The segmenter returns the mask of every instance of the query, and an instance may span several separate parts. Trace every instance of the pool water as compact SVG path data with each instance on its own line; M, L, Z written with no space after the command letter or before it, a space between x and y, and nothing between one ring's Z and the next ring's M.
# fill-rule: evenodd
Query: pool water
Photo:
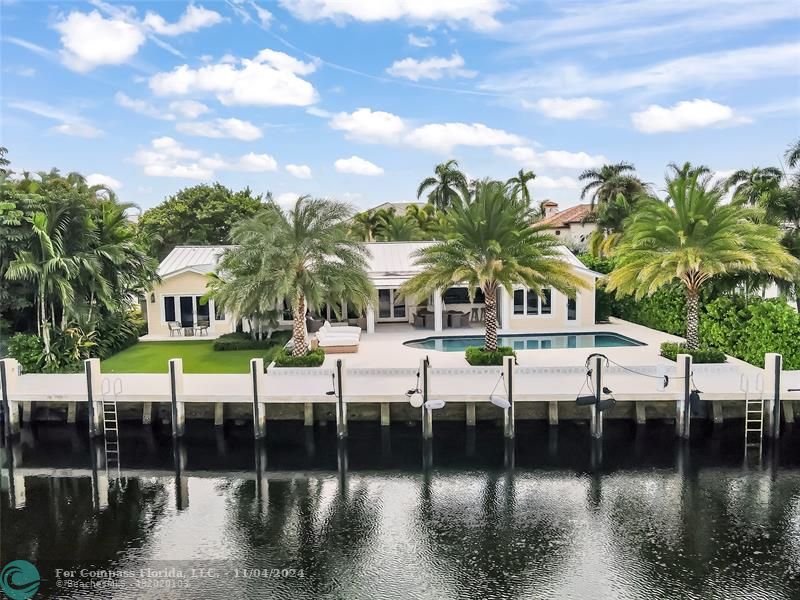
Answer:
M614 333L583 333L579 332L568 334L525 334L501 335L498 339L499 345L511 347L515 350L539 350L581 348L608 347L641 346L646 344L630 338ZM464 352L468 346L484 346L484 336L439 336L405 342L407 346L420 349L450 352Z

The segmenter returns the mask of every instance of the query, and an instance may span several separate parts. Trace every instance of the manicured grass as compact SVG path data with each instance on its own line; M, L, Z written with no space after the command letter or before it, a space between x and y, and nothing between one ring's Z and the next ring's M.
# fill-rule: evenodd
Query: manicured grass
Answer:
M168 360L174 358L182 358L184 373L249 373L249 359L254 358L264 358L265 366L271 362L273 354L280 348L281 343L267 349L220 351L213 351L213 340L194 340L190 341L140 342L103 361L101 367L102 373L166 373Z

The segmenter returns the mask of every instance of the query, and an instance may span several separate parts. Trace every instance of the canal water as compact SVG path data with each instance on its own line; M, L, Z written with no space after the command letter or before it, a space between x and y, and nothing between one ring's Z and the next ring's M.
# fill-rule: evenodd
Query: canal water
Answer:
M192 422L182 443L174 445L167 428L122 427L121 469L110 468L107 489L102 445L93 445L79 428L38 424L4 449L0 563L21 558L35 564L42 580L36 598L372 599L407 598L442 599L667 599L800 598L800 431L789 431L762 455L745 460L740 421L716 428L697 423L690 444L676 441L672 424L607 422L602 448L591 443L586 424L519 423L515 445L505 443L500 427L485 423L471 431L460 424L436 423L433 443L422 443L418 424L381 430L377 425L352 423L347 444L337 443L334 426L309 429L285 423L269 423L266 443L255 444L248 426L227 426L224 432Z

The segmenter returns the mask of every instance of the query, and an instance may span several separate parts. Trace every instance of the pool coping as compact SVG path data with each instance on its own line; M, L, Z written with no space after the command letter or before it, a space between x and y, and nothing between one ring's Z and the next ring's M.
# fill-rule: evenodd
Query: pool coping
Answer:
M601 334L613 336L632 343L622 346L593 346L585 348L632 347L648 346L647 343L617 332L599 330L595 331L565 332L529 333L497 333L498 340L502 338L516 338L564 336L596 335ZM410 348L420 350L431 350L437 352L448 352L445 350L438 350L434 348L422 348L411 346L409 344L434 340L450 340L484 338L484 335L458 335L442 336L436 335L423 338L413 339L402 342L403 345ZM548 348L544 350L582 349L579 347L574 348ZM542 350L542 348L532 349L526 348L520 350ZM451 352L460 352L463 350L455 350Z

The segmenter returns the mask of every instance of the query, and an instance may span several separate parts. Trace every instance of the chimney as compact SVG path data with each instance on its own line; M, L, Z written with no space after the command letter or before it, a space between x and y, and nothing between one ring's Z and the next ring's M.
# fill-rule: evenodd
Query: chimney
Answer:
M550 200L545 200L542 204L544 211L544 216L549 217L559 212L559 206L557 202Z

